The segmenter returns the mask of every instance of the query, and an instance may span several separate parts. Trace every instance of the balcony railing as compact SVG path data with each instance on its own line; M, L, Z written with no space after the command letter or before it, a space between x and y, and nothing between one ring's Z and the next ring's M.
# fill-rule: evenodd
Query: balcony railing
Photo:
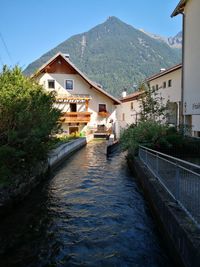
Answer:
M79 103L88 101L92 99L90 95L80 94L69 95L65 95L59 94L60 95L56 96L56 103Z
M91 114L91 112L67 112L62 114L61 120L63 120L63 122L68 123L86 123L90 122Z

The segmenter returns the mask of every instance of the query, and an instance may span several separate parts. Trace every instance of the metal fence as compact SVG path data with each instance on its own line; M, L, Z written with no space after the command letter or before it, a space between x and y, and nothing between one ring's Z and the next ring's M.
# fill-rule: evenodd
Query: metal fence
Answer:
M139 152L139 157L142 161L148 168L154 176L155 176L168 192L179 204L186 212L195 223L200 227L200 166L173 157L147 148L140 145Z

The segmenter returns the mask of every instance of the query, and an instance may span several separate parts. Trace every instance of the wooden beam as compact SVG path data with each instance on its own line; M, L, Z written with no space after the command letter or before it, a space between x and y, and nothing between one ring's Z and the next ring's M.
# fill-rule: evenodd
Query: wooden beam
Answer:
M85 101L86 113L88 110L89 103L88 99Z

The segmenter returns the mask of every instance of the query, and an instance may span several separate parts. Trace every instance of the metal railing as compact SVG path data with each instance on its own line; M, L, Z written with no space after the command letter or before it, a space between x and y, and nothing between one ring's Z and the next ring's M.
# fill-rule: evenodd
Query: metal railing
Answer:
M200 166L156 151L142 146L139 146L139 157L142 162L146 165L151 172L159 181L162 185L167 191L179 204L186 212L195 223L200 227Z

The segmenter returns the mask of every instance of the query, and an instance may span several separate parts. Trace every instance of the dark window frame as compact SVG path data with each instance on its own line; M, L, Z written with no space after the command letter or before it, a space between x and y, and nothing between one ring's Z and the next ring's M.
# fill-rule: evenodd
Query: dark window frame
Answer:
M53 79L49 79L48 82L48 89L55 89L55 80Z
M135 109L134 108L134 104L135 103L131 102L131 110Z
M107 109L106 104L99 104L99 108L98 106L99 112L107 112Z
M70 112L77 112L77 103L70 103Z
M66 79L65 82L65 88L66 90L70 90L70 91L74 90L74 80L70 79ZM71 85L69 86L68 82L69 83L70 81Z

